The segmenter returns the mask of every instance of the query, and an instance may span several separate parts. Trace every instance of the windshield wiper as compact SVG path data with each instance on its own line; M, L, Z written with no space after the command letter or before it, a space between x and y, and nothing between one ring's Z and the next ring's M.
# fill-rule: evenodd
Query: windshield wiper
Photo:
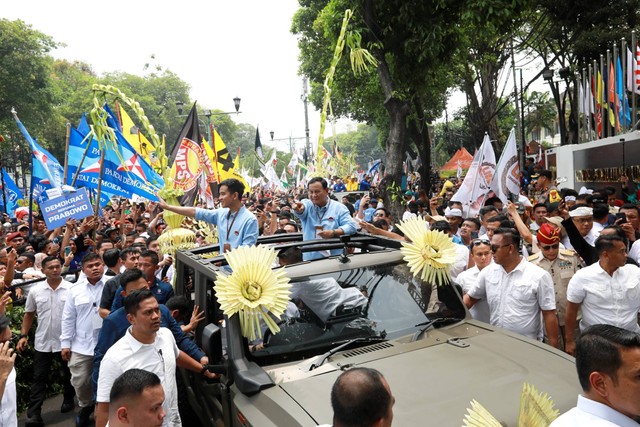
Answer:
M426 331L433 326L438 323L451 322L455 322L460 321L465 319L455 318L440 317L430 320L415 325L413 326L418 327L422 326L424 327L414 334L410 342L414 342Z
M385 337L361 337L346 341L324 353L320 358L319 362L313 364L309 367L309 371L313 370L323 365L329 357L357 342L367 342L365 343L386 341Z

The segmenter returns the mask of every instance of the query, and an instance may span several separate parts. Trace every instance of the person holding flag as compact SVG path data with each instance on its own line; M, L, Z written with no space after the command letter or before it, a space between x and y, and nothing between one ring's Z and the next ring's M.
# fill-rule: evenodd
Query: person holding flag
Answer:
M162 209L207 222L217 226L219 239L220 251L227 252L240 246L247 246L256 245L258 234L258 222L255 216L242 204L242 196L245 190L243 183L236 179L232 178L222 181L219 185L219 200L222 207L212 210L193 207L168 205L159 195L159 205Z

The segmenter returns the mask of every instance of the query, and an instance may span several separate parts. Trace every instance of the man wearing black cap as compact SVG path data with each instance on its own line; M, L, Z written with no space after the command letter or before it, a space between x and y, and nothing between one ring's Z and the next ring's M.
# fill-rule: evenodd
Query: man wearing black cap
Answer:
M552 175L551 171L547 170L541 170L537 176L537 178L535 186L536 190L541 191L541 193L537 201L539 203L553 203L560 202L562 198L558 189L555 185L555 183L552 179ZM535 174L532 178L536 178Z

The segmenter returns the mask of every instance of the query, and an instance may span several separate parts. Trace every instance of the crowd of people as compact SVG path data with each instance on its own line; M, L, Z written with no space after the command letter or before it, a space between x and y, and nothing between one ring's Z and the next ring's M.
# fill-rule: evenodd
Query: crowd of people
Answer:
M369 175L357 182L357 195L344 194L348 189L341 177L312 178L305 187L286 191L245 190L243 183L233 179L220 182L216 208L173 206L160 199L159 203L132 203L126 200L114 200L96 217L68 221L64 227L48 230L42 215L3 218L3 233L0 237L0 283L4 284L0 311L24 304L25 313L20 328L17 353L33 346L33 374L27 418L27 426L44 426L41 413L53 361L58 360L64 371L62 413L81 407L75 425L118 425L141 415L135 408L136 401L146 405L146 425L181 425L175 380L176 366L212 378L216 376L207 370L208 359L189 336L204 316L185 296L175 296L171 284L175 270L171 254L162 254L157 240L167 227L162 215L169 210L187 217L182 225L196 232L196 245L205 245L209 226L216 229L221 252L257 243L259 236L301 232L304 240L328 239L360 232L404 241L398 222L417 216L426 219L428 228L448 234L456 248L456 262L451 267L451 279L463 289L464 301L474 318L546 343L573 355L580 354L581 336L598 325L608 325L637 335L640 304L640 211L627 179L622 177L620 189L612 187L576 190L556 187L551 172L537 168L527 175L531 187L505 204L499 197L486 197L477 215L468 215L469 206L454 196L460 183L453 179L439 181L430 193L410 186L403 191L405 210L401 218L394 218ZM16 425L14 352L9 346L8 319L0 316L0 374L2 425ZM339 250L303 253L305 261L338 254ZM391 404L389 399L383 416L391 423ZM613 407L631 419L640 414ZM386 381L378 379L377 384L392 395ZM34 342L28 340L37 319ZM352 189L356 188L352 178L347 179ZM378 377L368 372L370 381ZM583 399L594 399L592 392Z

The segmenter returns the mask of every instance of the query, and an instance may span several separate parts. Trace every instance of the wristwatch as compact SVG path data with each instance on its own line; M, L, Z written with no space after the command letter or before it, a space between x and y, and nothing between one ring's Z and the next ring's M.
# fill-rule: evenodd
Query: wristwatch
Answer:
M201 375L203 375L207 372L208 368L207 365L203 364L202 363L202 368L200 372Z

